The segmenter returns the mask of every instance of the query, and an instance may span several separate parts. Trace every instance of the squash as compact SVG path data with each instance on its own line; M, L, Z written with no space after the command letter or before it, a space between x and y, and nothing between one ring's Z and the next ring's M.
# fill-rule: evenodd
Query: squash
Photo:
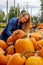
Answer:
M25 32L21 30L17 30L13 32L12 37L13 42L14 42L18 39L19 39L26 34L25 33Z
M22 54L16 53L10 58L10 59L7 64L8 65L24 65L26 60L27 59L23 56L20 55Z
M29 57L26 61L25 65L43 65L43 62L41 57L37 56L33 56Z
M25 39L27 38L23 39L18 39L15 44L15 49L17 53L22 53L28 50L33 51L34 51L34 47L33 44L30 39ZM33 55L33 53L28 53L28 57L29 56Z
M10 55L14 54L14 50L15 52L14 47L12 44L11 46L9 46L6 50L5 55L9 55L10 53Z
M6 42L2 40L0 40L0 47L5 50L6 50L7 46Z
M10 36L9 38L8 36L7 43L13 42L12 41L12 36Z

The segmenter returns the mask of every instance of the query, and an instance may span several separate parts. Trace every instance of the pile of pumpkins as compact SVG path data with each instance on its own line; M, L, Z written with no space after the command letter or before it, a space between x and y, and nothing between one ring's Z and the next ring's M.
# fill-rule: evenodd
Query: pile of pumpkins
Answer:
M37 31L32 33L28 33L28 35L25 35L27 34L23 31L21 30L17 30L13 32L12 36L10 36L7 40L7 42L6 42L2 40L0 40L0 65L43 65L43 31L41 30L42 31Z

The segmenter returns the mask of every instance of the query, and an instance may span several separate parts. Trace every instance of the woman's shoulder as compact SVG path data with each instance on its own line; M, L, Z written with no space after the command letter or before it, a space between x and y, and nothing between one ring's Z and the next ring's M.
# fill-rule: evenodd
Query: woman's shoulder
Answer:
M18 20L18 18L11 18L10 21L10 23L16 23Z

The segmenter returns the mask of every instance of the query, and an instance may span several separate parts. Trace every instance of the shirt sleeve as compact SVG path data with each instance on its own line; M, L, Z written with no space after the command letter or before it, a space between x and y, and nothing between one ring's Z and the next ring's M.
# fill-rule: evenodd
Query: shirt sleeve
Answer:
M11 19L9 22L6 32L7 35L10 36L12 35L12 32L11 32L13 24L12 22L15 20ZM14 24L15 24L15 23L14 22Z

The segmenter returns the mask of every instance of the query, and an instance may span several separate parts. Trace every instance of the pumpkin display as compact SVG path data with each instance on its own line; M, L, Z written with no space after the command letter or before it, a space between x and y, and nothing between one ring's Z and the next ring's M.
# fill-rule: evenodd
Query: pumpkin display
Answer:
M30 39L18 39L15 44L15 49L17 53L22 53L28 50L30 50L34 51L34 47L33 44ZM28 53L28 57L29 56L33 55L33 53Z
M5 50L6 50L7 46L6 42L2 40L0 40L0 47Z
M19 29L14 31L13 31L12 35L8 37L7 42L3 41L5 40L0 40L0 65L43 65L43 24L39 24L38 26L37 24L37 29L33 29L34 27L34 26L24 32L24 31ZM26 27L24 26L23 26L22 25L22 29L25 29L23 27ZM35 52L35 56L34 54ZM31 25L32 27L32 24Z
M13 42L12 41L12 36L10 36L9 38L8 36L7 43Z
M22 54L17 53L13 55L8 62L7 65L24 65L26 60L27 59L23 56L20 55Z
M26 34L25 33L25 32L21 30L17 30L13 32L12 37L13 42L14 42L18 39L19 39Z
M43 62L41 57L37 56L33 56L29 57L26 61L25 65L43 65Z

